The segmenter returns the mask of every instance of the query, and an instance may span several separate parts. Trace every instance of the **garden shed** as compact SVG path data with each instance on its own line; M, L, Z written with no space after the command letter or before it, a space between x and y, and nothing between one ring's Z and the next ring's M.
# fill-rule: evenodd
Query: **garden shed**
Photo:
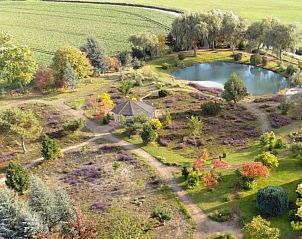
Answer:
M119 104L114 108L111 111L114 115L115 122L118 122L120 117L123 116L127 118L143 115L149 118L154 118L158 117L158 112L155 107L146 103L142 101L137 101L129 100L125 102L120 104Z

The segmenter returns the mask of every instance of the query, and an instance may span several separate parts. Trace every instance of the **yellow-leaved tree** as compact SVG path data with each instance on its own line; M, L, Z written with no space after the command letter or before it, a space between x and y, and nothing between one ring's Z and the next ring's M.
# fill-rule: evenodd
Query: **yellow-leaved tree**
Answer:
M52 68L55 70L56 74L56 78L57 80L61 80L63 76L64 72L67 67L68 63L75 70L79 77L80 78L84 78L92 74L93 73L92 68L90 62L86 57L84 53L83 53L78 49L72 46L64 46L56 51L52 61Z
M106 93L103 93L99 96L100 102L101 111L103 115L107 115L112 108L114 107L114 103L111 98L110 94Z

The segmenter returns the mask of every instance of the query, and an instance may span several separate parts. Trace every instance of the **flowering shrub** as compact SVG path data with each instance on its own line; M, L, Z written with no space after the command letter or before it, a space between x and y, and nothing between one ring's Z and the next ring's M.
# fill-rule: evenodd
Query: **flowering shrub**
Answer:
M272 154L269 152L265 152L261 154L256 157L255 162L260 162L264 165L270 168L274 168L273 167L277 168L279 166L279 162L277 157L273 154Z
M288 125L292 122L291 118L290 118L286 116L280 115L277 113L270 113L270 117L272 126L274 128L278 128Z
M211 87L205 87L197 83L190 82L188 85L200 91L205 92L211 93L217 95L218 95L223 92L223 90L219 88Z
M213 166L214 170L216 168L228 168L229 166L230 165L226 162L222 160L212 160L211 162Z
M206 160L208 160L208 150L205 148L203 151L203 153L201 155L194 164L194 168L200 171L203 171L204 170L203 166Z
M205 187L209 187L218 186L219 184L219 183L216 176L213 172L209 172L203 177L204 185Z
M198 100L205 100L209 98L209 97L206 96L200 93L196 92L190 92L191 97L192 97Z
M242 176L247 178L252 179L263 177L266 177L269 173L269 169L260 162L245 162L242 167L241 174Z

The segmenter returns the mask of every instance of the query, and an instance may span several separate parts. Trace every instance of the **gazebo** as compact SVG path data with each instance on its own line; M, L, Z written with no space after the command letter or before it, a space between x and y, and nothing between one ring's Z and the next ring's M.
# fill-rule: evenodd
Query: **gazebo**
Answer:
M110 111L114 114L115 123L119 121L120 116L125 116L123 117L129 118L138 116L143 115L149 118L153 118L157 117L157 109L152 106L143 102L144 101L135 101L129 100L125 102L120 104L119 104L114 108Z

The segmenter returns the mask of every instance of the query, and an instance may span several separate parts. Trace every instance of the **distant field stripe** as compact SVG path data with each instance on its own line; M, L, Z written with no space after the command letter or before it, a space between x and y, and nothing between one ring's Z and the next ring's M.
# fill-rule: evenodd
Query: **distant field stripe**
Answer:
M148 17L146 17L136 13L132 13L127 11L119 10L111 10L116 12L125 13L134 16L136 16L145 20L150 21L157 25L162 27L166 29L164 30L170 30L171 28L169 26L165 25L160 22ZM91 2L73 1L64 1L48 0L44 0L42 1L49 2L55 2L70 3L75 4L73 3L84 4L101 4L98 2ZM123 6L122 4L110 4L112 5L116 5ZM105 3L100 3L103 4L105 5ZM130 5L125 5L128 6L132 6ZM150 9L152 9L151 6Z
M35 52L49 55L53 55L56 53L54 52L53 52L41 49L30 47L31 50Z

